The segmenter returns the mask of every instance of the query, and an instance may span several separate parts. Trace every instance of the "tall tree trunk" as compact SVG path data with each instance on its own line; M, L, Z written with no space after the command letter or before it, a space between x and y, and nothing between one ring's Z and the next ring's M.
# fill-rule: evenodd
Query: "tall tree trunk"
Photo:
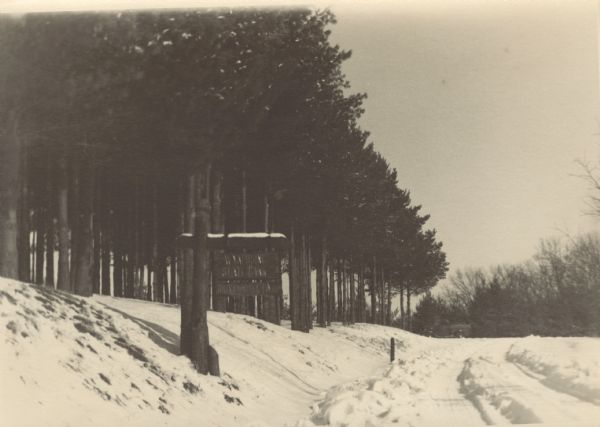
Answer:
M392 315L391 311L392 303L392 285L391 281L388 281L387 292L387 298L386 319L386 323L387 325L391 325L393 320L391 315Z
M134 298L140 294L142 289L143 270L140 267L141 262L140 251L141 250L140 227L141 222L140 217L141 192L140 188L138 175L136 175L134 181L134 195L132 227L133 233L132 251L133 267L133 286L132 295Z
M183 266L184 262L183 257L183 252L180 248L177 240L176 239L174 247L177 269L177 298L176 303L180 305L182 304L181 297L182 289L184 282L184 273ZM179 226L179 236L185 232L185 210L187 194L186 180L184 178L180 178L179 189L180 187L179 204L179 214L178 218Z
M102 231L101 239L102 247L102 256L101 260L102 268L101 266L102 274L101 279L102 295L111 295L111 273L110 268L111 262L110 239L110 234L109 229L110 225L105 222L109 219L106 216L103 222L104 228Z
M311 270L312 272L311 263L311 254L310 235L306 234L303 235L304 255L305 259L304 263L305 269L304 268L305 276L305 292L306 316L305 320L306 324L305 328L307 333L313 327L312 304L312 287Z
M126 247L127 255L126 271L125 292L125 296L129 298L134 298L135 292L135 277L136 265L135 261L136 247L136 237L135 233L136 225L136 219L135 215L137 192L137 179L136 177L133 187L132 199L127 202L127 208L125 211L125 222L127 225L127 231L123 238L127 243Z
M183 266L182 270L183 280L180 286L181 322L180 349L182 354L191 357L191 321L192 303L193 273L194 251L190 247L183 250ZM195 198L195 184L194 175L187 176L185 205L184 226L184 232L193 235L195 231L196 214L194 196Z
M27 282L31 281L31 255L30 232L30 191L28 179L29 173L29 165L27 149L20 149L20 165L19 169L20 175L18 181L20 187L18 221L19 228L18 233L18 249L19 253L18 257L19 279Z
M335 320L336 307L335 304L336 299L335 298L335 279L334 275L335 271L333 258L330 256L328 259L329 278L328 307L328 324Z
M94 174L93 164L89 164L87 168L81 169L82 173L79 187L80 189L80 204L78 224L77 251L75 286L74 290L76 294L84 296L91 296L93 287L92 278L93 256L93 222Z
M355 274L351 263L350 270L350 321L352 324L356 323L357 315L356 293Z
M122 235L122 227L120 221L123 219L119 217L120 209L115 209L115 212L113 224L114 230L112 242L113 244L113 292L115 297L123 297L123 261L122 240L118 237Z
M169 300L170 304L177 304L177 259L174 253L170 258L169 272L170 276L170 296Z
M101 199L102 195L101 186L99 180L96 180L96 188L94 200L93 225L93 274L92 272L93 293L100 294L101 278L101 250L102 246L101 237L101 217L99 214L103 200Z
M151 265L152 287L154 297L154 301L158 301L162 302L162 288L158 247L158 205L157 185L156 180L153 184L152 197L152 246Z
M36 243L35 250L36 254L35 259L35 283L41 286L44 282L44 272L45 250L45 239L47 219L46 218L47 214L46 199L48 195L47 194L43 195L38 193L43 193L41 188L42 184L40 182L37 186L37 208L35 213L36 217L35 216L36 222L35 221L36 231Z
M19 249L19 225L20 185L19 181L23 174L20 168L21 149L17 131L18 123L16 113L10 112L6 128L0 130L0 176L0 276L18 279L19 275L20 256Z
M46 242L46 260L45 285L54 289L55 278L54 255L56 243L55 238L56 228L55 217L56 213L55 178L51 164L48 170L46 189L47 210L48 214L47 219Z
M412 326L411 305L411 294L410 285L407 284L406 291L406 299L407 305L406 309L407 321L407 330L411 331L412 330Z
M209 253L207 245L207 234L209 230L210 212L210 206L208 198L208 193L206 171L202 170L195 176L195 206L196 210L194 256L193 280L194 284L192 292L191 333L191 359L198 372L205 374L209 372L209 340L207 318L207 311L209 307Z
M380 270L381 271L380 288L380 323L381 325L385 325L385 310L386 306L385 281L385 271L383 267L383 265Z
M212 203L211 226L213 233L224 233L223 208L223 174L219 171L215 171L213 180L212 181ZM213 280L213 309L216 311L225 312L227 308L227 296L217 296L215 285Z
M320 327L327 327L327 309L328 303L327 292L328 288L327 279L327 240L324 235L321 239L319 250L319 263L316 270L317 302L317 321Z
M81 225L79 221L81 220L80 203L80 186L79 177L81 168L77 161L71 160L70 164L69 189L70 198L69 199L69 215L71 235L70 271L71 269L70 280L70 288L71 292L75 292L77 278L78 274L77 269L78 265L80 241L79 240L81 235L80 230Z
M364 269L364 265L361 260L359 269L358 278L358 317L357 315L358 322L363 323L365 322L365 286Z
M336 271L337 287L337 309L336 313L337 321L344 322L344 313L343 294L342 289L343 285L342 274L342 260L338 258L336 263L337 265Z
M400 288L400 316L401 328L404 329L405 327L405 318L404 299L404 286L403 284Z
M70 291L70 246L68 208L69 203L68 194L69 183L66 157L63 153L59 159L58 166L58 186L57 190L58 200L58 226L59 254L58 269L57 288L64 291Z
M241 205L242 209L242 232L247 232L247 193L246 172L242 170L242 184L241 195L242 201Z
M164 303L169 303L170 301L169 289L168 276L169 278L167 264L165 255L163 254L161 257L161 268L160 273L162 277L163 291L164 299Z
M241 206L242 211L241 213L242 225L241 223L243 233L247 233L247 217L248 213L247 202L247 180L246 171L242 170ZM253 297L234 297L236 308L236 312L243 314L248 314L253 315L252 310L252 301Z
M342 298L341 302L342 312L341 310L343 324L348 324L348 304L347 279L346 264L346 260L342 258L341 263L340 272L341 292Z
M297 272L299 268L297 264L298 263L297 256L297 243L295 226L292 223L290 234L290 242L288 260L289 295L290 303L290 313L292 330L302 330L300 311L300 285Z
M370 289L371 305L371 316L370 320L372 324L377 324L376 317L376 309L377 303L376 305L377 281L377 263L376 258L377 257L373 256L372 277Z

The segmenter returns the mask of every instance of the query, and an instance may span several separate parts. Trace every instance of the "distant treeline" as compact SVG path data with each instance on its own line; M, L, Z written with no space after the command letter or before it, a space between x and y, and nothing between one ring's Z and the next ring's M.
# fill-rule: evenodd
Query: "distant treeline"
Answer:
M472 336L483 337L523 336L532 334L546 336L600 336L600 234L592 233L571 239L544 240L532 260L522 264L497 266L489 270L477 269L459 271L449 279L449 284L441 296L435 297L429 294L420 301L416 310L414 324L417 332L435 335L445 335L449 325L460 323L470 324Z

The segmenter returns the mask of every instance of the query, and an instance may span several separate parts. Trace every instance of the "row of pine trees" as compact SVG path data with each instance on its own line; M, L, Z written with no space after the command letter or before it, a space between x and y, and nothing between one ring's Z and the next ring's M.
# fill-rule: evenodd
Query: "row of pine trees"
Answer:
M76 14L37 14L0 18L0 156L0 274L83 295L96 293L182 304L182 326L199 306L259 315L269 298L210 298L210 291L190 289L184 285L208 275L207 254L179 250L176 237L183 233L282 232L291 243L283 264L290 280L291 327L308 332L313 324L313 304L321 327L333 321L391 323L393 296L400 294L402 314L410 310L410 297L432 288L448 269L444 253L434 231L423 228L429 217L411 203L409 191L399 188L396 173L368 140L369 135L358 126L365 94L351 94L341 66L351 53L329 43L330 26L336 21L330 12L305 9L259 10L255 9ZM311 272L316 272L316 301L312 301Z

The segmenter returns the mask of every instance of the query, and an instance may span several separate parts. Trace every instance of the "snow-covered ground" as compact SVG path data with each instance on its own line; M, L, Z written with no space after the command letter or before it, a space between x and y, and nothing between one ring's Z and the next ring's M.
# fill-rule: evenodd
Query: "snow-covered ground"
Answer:
M392 328L364 324L315 329L307 335L245 316L209 312L210 340L219 353L222 378L198 375L186 358L178 355L179 310L176 306L98 296L86 299L0 278L0 426L110 426L122 424L137 426L299 426L479 426L488 424L539 423L558 425L600 425L600 340L591 338L455 339L434 339L421 337ZM388 363L389 338L397 339L397 362Z

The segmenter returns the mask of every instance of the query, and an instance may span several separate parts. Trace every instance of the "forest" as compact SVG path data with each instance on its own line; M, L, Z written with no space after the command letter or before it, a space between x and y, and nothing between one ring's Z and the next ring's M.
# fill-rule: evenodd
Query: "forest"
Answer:
M582 236L558 238L542 240L536 253L532 259L522 264L500 265L487 269L475 269L459 270L450 277L448 285L435 296L429 293L418 302L414 318L415 331L430 335L448 335L448 324L469 324L471 328L470 335L480 337L502 337L535 335L546 336L600 336L600 286L600 233L589 233Z
M333 321L392 324L392 299L399 294L402 327L410 328L410 297L428 291L444 276L449 266L435 231L425 228L429 217L411 202L410 192L399 185L396 172L380 154L358 122L366 94L353 94L341 66L352 53L330 43L329 35L336 18L328 11L305 9L257 10L216 10L159 12L29 14L18 17L3 16L0 25L0 275L85 296L95 293L182 305L181 351L192 359L200 372L207 372L208 333L206 326L206 308L262 316L266 305L282 307L281 297L210 297L210 253L206 248L207 233L285 233L290 246L281 263L289 278L289 307L292 329L309 332L315 323L324 328ZM183 249L176 244L182 232L195 235L199 250Z

